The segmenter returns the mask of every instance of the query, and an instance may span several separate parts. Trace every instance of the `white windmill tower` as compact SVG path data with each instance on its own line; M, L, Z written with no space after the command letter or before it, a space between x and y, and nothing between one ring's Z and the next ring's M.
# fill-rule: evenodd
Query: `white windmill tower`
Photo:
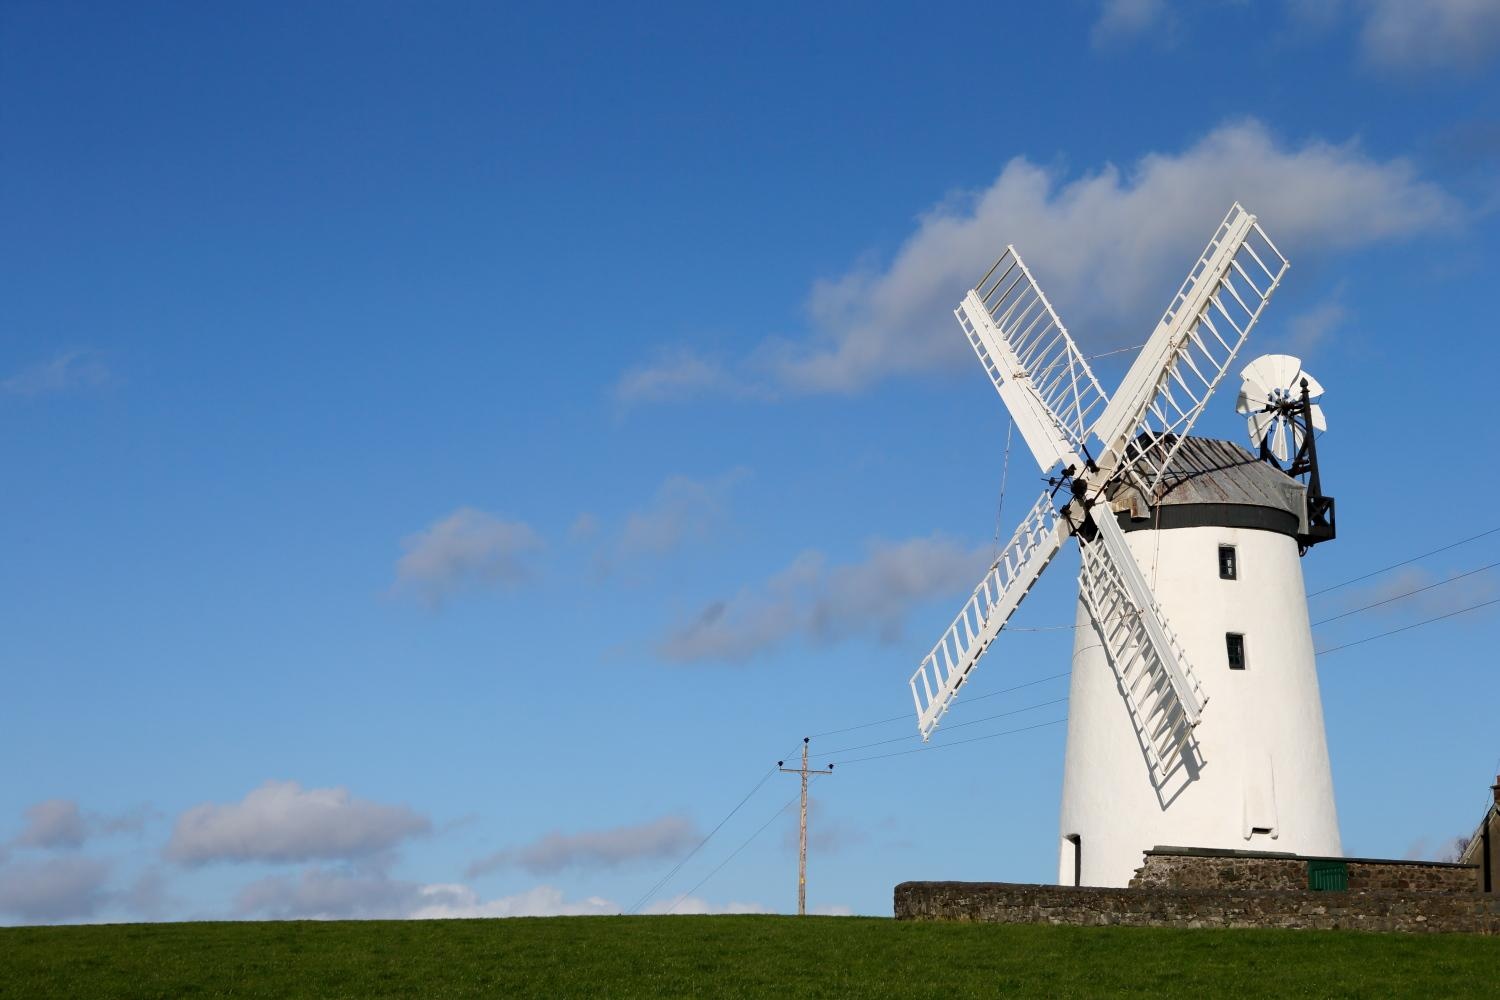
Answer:
M952 625L910 680L920 731L928 739L1003 626L1070 536L1078 540L1081 559L1060 834L1059 880L1064 884L1125 885L1152 846L1167 845L1338 855L1341 850L1299 554L1333 535L1333 503L1320 494L1312 429L1325 426L1310 398L1321 391L1294 359L1272 355L1248 366L1239 404L1263 453L1259 458L1228 442L1188 436L1289 266L1252 216L1237 204L1231 208L1112 398L1107 397L1013 246L1005 252L954 313L1051 486L1038 499ZM1288 471L1269 459L1287 460L1286 427L1291 426L1297 454Z

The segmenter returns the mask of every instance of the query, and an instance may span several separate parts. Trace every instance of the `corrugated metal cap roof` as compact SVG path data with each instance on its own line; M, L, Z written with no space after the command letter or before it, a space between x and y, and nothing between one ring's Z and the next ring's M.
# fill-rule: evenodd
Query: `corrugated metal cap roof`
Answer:
M1300 519L1305 513L1305 485L1236 444L1223 440L1199 437L1183 438L1168 474L1163 478L1159 503L1165 505L1222 504L1257 506L1287 511ZM1153 505L1131 485L1122 485L1111 498L1116 509L1128 506L1141 511ZM1148 445L1148 450L1165 450L1174 439L1162 438Z

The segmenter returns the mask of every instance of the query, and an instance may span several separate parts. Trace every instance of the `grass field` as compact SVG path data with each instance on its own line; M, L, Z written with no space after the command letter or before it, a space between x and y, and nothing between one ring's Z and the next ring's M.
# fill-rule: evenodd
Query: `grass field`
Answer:
M1336 932L1230 931L899 923L882 919L757 916L686 916L379 922L182 923L0 929L0 996L85 998L308 997L773 997L1135 996L1494 997L1500 994L1500 938L1450 935L1412 936Z

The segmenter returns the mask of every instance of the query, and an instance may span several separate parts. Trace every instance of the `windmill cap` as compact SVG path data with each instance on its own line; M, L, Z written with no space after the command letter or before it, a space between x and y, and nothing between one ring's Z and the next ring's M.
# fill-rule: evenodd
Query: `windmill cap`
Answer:
M1112 508L1123 515L1120 526L1126 531L1210 524L1261 528L1295 537L1301 530L1306 510L1306 486L1232 442L1213 438L1191 436L1157 438L1141 442L1141 450L1148 460L1162 461L1172 447L1176 449L1171 471L1162 480L1163 493L1153 501L1126 480L1109 497Z

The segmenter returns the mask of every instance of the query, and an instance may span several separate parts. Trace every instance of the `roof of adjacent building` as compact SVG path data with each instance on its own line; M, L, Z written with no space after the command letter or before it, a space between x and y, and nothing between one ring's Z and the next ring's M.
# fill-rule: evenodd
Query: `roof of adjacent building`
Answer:
M1496 785L1491 786L1491 790L1494 796L1494 800L1487 808L1482 819L1469 839L1459 859L1461 863L1470 863L1478 861L1483 841L1483 833L1487 824L1495 823L1500 824L1500 776L1497 776Z

